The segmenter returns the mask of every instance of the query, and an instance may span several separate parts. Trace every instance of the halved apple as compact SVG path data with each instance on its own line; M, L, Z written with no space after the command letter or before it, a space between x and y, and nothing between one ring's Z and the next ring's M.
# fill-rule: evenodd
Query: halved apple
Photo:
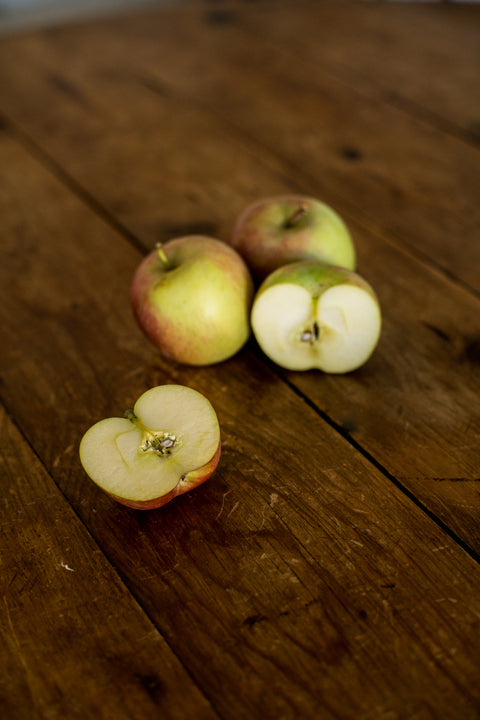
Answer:
M99 421L86 432L81 441L79 451L81 463L92 480L109 495L120 503L136 509L152 509L162 506L177 496L197 487L212 475L219 462L221 449L220 429L216 413L208 399L200 393L188 387L177 385L164 385L148 389L136 402L133 409L126 412L124 417L109 418Z
M379 339L381 327L381 315L378 300L371 286L359 274L347 269L313 261L304 261L287 265L276 270L261 285L253 303L251 318L252 327L256 340L266 355L278 365L291 370L306 370L316 368L329 373L347 373L363 365L372 353Z

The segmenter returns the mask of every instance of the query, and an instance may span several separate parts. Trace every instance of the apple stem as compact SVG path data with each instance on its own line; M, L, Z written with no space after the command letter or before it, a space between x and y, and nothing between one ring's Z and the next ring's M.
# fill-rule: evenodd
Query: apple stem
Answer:
M155 248L157 252L158 257L166 269L168 269L169 265L169 261L163 248L163 244L161 242L157 242L155 246Z
M137 419L133 411L134 410L129 409L124 412L124 417L129 420L133 423L135 423L136 419Z
M301 218L306 214L307 210L304 205L300 205L300 206L296 208L294 212L286 222L285 225L286 228L291 228L295 226Z

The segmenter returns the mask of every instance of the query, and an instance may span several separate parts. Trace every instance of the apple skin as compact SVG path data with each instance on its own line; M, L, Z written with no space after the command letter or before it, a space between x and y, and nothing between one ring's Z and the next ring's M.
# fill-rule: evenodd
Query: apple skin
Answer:
M157 509L165 505L175 498L196 488L210 478L216 469L221 456L221 442L215 454L207 464L200 468L191 471L184 475L176 487L169 493L160 497L145 501L136 501L121 497L105 491L108 496L119 503L132 509L145 510Z
M254 335L260 347L268 357L282 367L293 371L316 369L329 373L343 374L357 369L369 359L379 340L381 328L381 313L378 299L371 285L355 271L314 261L300 261L277 269L264 280L256 294L252 308L251 321ZM275 288L275 296L271 292L267 303L267 293Z
M374 295L373 288L361 275L354 271L340 266L331 265L325 262L319 262L306 260L296 262L280 267L266 278L259 289L258 294L275 285L287 283L303 286L313 297L317 297L328 288L345 283L359 287Z
M262 199L249 206L240 214L235 223L230 238L230 244L242 255L258 284L280 266L303 260L316 260L356 270L356 257L354 245L349 230L340 216L328 205L312 197L289 194Z
M224 361L240 350L250 335L249 315L254 292L253 280L245 262L237 252L226 243L216 239L199 235L192 235L170 240L147 255L136 269L131 286L130 297L132 309L137 322L148 339L167 357L183 364L197 366L210 365Z

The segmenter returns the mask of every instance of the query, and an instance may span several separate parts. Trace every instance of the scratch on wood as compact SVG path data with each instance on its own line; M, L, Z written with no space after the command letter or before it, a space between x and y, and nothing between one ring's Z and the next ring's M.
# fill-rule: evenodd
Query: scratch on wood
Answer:
M236 510L239 505L239 501L237 501L234 505L230 511L227 516L227 518L231 518L230 517L235 510Z
M223 512L225 504L225 500L226 496L230 494L232 491L232 489L230 489L222 495L222 502L219 513L217 514L216 519L218 521Z
M64 563L63 560L60 564L63 568L69 571L74 572L74 569L70 567L67 563Z
M362 542L351 539L349 542L352 544L356 545L360 547L364 547L364 544Z
M70 443L64 450L62 454L56 456L52 464L52 465L55 469L59 464L63 456L68 454L74 449L74 445Z
M266 504L266 505L263 506L262 511L262 520L260 525L259 530L262 530L265 524L266 520L266 513L270 508L270 506Z

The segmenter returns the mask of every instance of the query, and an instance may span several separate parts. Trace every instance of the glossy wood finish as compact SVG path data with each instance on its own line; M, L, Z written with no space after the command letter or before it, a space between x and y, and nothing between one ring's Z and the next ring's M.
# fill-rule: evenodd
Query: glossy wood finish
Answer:
M0 380L2 583L0 712L3 718L178 718L366 720L474 720L480 716L480 596L479 221L479 7L447 4L272 2L191 2L0 38L1 363ZM155 242L190 232L206 232L226 240L237 214L254 198L286 191L306 192L325 199L346 218L356 242L360 271L379 293L384 321L380 345L366 366L347 376L284 372L265 359L252 339L236 357L216 367L188 368L164 360L135 327L127 294L135 266ZM78 459L79 438L96 419L123 413L148 386L176 381L204 392L219 412L224 453L216 473L204 486L156 511L132 511L111 501L85 476Z

